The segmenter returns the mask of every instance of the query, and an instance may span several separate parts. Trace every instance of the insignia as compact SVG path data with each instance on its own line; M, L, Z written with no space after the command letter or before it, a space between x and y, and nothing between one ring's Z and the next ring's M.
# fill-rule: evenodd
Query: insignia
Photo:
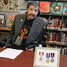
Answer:
M21 23L23 20L24 19L21 19Z

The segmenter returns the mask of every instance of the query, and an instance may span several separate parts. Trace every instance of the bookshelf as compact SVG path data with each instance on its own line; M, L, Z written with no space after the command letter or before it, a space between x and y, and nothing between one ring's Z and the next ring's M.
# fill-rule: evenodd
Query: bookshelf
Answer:
M11 29L7 27L0 27L0 30L3 30L10 31Z
M11 29L7 27L0 27L0 34L9 34L9 33Z
M0 27L0 47L3 47L5 45L6 41L6 39L11 29L7 27Z
M65 7L66 7L66 11L67 11L67 5L64 4L67 4L67 1L66 0L55 0L55 1L47 1L50 2L50 10L47 14L47 11L46 12L42 12L40 16L44 18L45 17L49 21L48 27L47 27L47 32L49 36L48 36L48 45L49 45L49 47L60 48L62 52L61 52L61 54L66 54L67 55L67 12L64 13ZM54 10L55 8L57 8L57 11ZM42 2L46 2L46 1L42 1ZM60 7L59 10L58 7ZM45 9L44 7L43 9ZM57 7L56 4L57 4ZM44 5L44 6L46 6ZM62 6L62 5L64 5ZM58 3L58 4L57 3Z

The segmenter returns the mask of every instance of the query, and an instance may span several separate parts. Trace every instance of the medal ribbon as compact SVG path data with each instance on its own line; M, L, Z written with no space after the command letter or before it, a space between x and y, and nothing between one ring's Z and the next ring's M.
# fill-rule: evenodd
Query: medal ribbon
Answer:
M51 58L54 58L55 54L56 53L51 53Z
M39 52L39 55L42 56L44 55L44 52Z
M50 58L50 53L46 53L46 58Z

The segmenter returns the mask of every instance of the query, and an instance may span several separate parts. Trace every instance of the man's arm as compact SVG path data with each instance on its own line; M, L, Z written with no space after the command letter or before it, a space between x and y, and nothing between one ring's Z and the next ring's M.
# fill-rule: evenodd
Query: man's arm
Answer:
M4 47L6 47L10 46L12 42L12 38L15 32L15 18L12 26L11 29L11 30L7 38L7 39L6 43Z

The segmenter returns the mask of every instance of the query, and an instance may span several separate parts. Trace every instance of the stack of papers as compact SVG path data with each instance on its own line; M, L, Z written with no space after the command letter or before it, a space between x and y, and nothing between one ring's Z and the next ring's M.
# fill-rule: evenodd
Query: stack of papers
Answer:
M8 48L6 49L1 52L0 53L0 57L8 58L13 59L15 59L19 54L23 52L23 50L19 50L10 48Z

